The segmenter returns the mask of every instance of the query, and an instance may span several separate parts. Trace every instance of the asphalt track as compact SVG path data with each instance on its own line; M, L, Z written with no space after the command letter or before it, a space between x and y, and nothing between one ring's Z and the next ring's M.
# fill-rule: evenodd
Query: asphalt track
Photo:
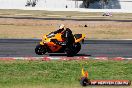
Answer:
M83 19L79 18L80 19L74 18L52 18L54 17L50 18L38 17L17 17L7 16L9 17L4 16L0 16L0 18L6 18L19 19L27 19L40 20L63 20L61 21L67 20L80 21L109 21L122 22L132 22L132 20L117 20L113 19L115 20L111 19L104 19L100 18L96 19L92 19L88 18L87 20L87 18Z
M98 57L122 57L131 58L132 56L132 40L85 40L85 42L86 43L82 44L82 48L78 55L76 56L81 56ZM34 51L35 47L39 42L41 40L35 39L0 39L0 57L39 57L39 55L36 55ZM45 56L66 56L66 54L45 54L47 55L42 55Z

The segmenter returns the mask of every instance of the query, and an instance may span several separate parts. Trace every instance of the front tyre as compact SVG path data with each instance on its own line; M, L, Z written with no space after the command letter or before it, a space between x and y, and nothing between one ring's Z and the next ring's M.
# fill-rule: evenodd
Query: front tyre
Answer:
M35 49L35 53L39 55L44 55L46 52L46 47L43 45L39 45L41 44L37 45Z

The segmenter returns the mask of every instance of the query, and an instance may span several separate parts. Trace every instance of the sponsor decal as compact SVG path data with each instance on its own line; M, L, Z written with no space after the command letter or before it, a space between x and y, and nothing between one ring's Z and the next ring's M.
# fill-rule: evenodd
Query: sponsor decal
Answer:
M91 85L130 85L131 82L128 80L91 80L90 79Z
M87 86L92 85L95 86L93 85L98 85L105 86L103 85L107 86L105 85L110 86L127 86L131 85L131 81L127 80L90 80L88 76L89 76L88 73L88 71L84 71L84 68L82 68L82 72L81 70L82 75L80 79L80 84L83 86Z

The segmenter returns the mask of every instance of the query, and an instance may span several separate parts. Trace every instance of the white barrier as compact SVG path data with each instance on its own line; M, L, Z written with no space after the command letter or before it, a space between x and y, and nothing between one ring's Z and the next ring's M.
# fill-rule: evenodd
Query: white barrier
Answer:
M62 0L39 0L39 3L38 1L35 7L25 7L27 0L0 0L0 9L15 9L30 10L41 10L56 11L73 11L88 12L117 12L128 13L132 13L132 0L110 0L109 3L111 3L107 5L106 8L108 7L113 8L111 9L92 9L80 8L76 8L79 7L80 3L79 2L77 7L75 7L75 3L74 1ZM94 4L90 4L90 7L94 6L95 7L96 7L96 3ZM69 7L67 8L64 6L69 5ZM114 8L119 8L117 9L113 9ZM117 2L118 4L118 5L116 4ZM114 5L113 7L111 6Z

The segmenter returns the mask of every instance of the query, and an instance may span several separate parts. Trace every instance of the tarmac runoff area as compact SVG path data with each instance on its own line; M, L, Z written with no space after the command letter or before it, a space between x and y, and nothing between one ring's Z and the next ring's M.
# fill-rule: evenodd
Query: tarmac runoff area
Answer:
M75 60L91 60L89 59L98 60L115 60L119 61L124 60L132 60L132 40L85 40L84 44L82 44L82 48L81 50L76 56L72 57L66 57L66 54L48 54L48 53L44 55L40 56L35 54L34 50L37 44L39 43L40 39L0 39L0 60L37 60L44 61L59 60L57 61L64 60L68 61Z

